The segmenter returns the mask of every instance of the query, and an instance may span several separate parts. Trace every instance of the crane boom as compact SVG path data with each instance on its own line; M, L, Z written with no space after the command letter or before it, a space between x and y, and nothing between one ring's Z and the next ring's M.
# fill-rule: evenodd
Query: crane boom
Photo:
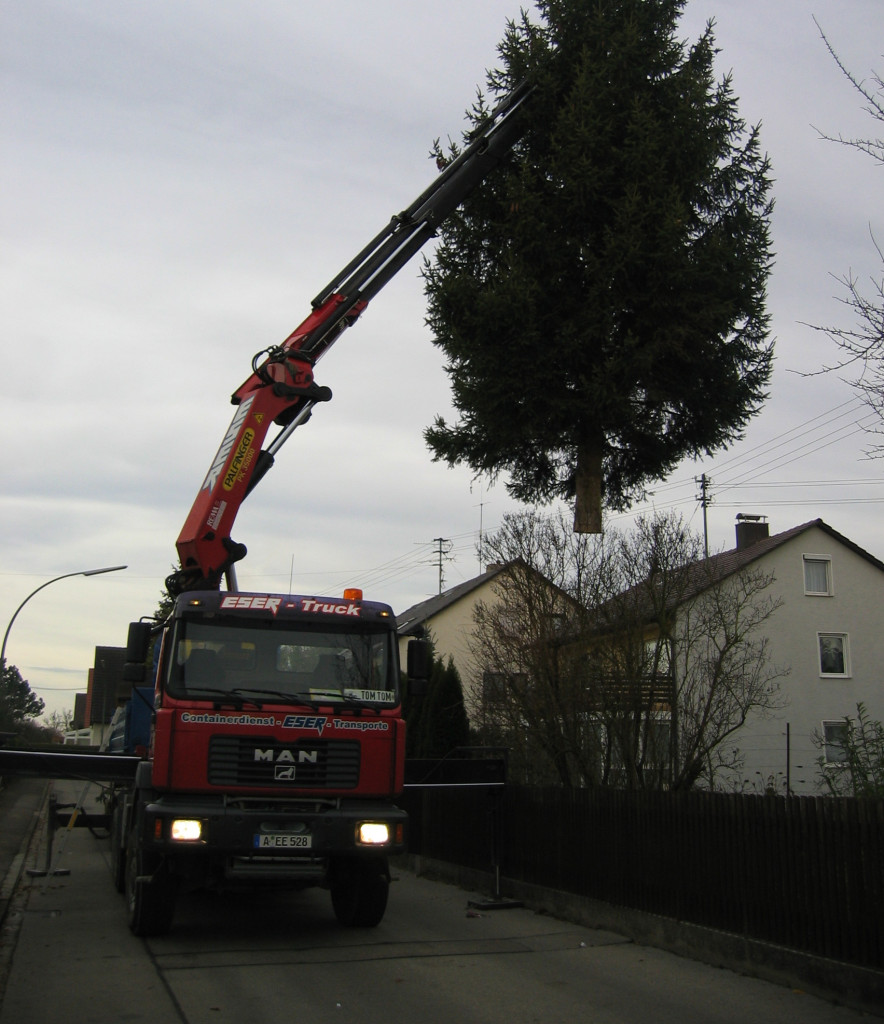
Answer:
M274 462L275 455L297 427L308 419L315 404L331 399L331 391L315 382L313 367L348 327L355 323L369 302L436 232L440 224L503 159L523 133L523 119L517 115L532 90L526 81L503 98L470 138L467 145L407 208L396 216L316 295L309 315L281 344L260 352L252 359L252 373L231 396L236 411L195 499L176 543L182 569L166 580L171 594L194 589L218 589L226 574L229 589L235 589L233 564L245 556L246 547L231 540L231 530L240 505ZM271 423L280 427L279 433L265 446Z

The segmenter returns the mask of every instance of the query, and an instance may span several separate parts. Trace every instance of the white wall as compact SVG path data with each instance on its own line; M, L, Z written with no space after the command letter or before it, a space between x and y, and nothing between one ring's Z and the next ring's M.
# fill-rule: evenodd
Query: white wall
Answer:
M791 674L779 683L790 704L774 718L764 720L755 715L733 739L745 755L744 780L750 788L762 788L772 776L778 792L783 793L787 772L793 793L817 793L819 749L812 742L813 733L821 731L823 721L840 721L846 716L855 717L857 702L865 703L872 718L884 719L884 572L816 526L787 542L756 563L777 576L771 590L781 595L784 603L770 621L771 661L791 666ZM850 673L846 678L820 676L817 632L848 633ZM804 593L804 555L831 556L832 596L809 596ZM787 770L787 722L792 746Z

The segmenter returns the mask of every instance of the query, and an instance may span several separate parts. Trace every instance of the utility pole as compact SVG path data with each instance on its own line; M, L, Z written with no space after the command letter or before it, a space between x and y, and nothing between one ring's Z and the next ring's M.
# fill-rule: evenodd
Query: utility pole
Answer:
M434 538L433 543L437 545L435 553L438 565L438 594L442 593L444 580L443 565L443 560L449 560L448 555L452 547L452 543L449 539L438 537L440 538Z
M709 492L712 482L704 472L699 478L695 478L695 483L700 486L700 494L696 497L702 507L703 513L704 545L705 557L709 558L707 510L712 500Z

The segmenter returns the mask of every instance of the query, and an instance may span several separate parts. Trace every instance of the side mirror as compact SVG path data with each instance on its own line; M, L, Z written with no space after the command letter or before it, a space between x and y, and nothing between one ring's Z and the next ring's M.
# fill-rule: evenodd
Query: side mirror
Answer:
M145 665L141 663L126 662L123 667L122 674L122 681L128 683L135 685L143 683L146 675Z
M146 661L149 649L152 628L149 622L140 621L130 623L127 638L126 661L133 663L142 663Z
M432 657L432 646L428 640L413 638L407 644L407 682L411 696L423 696L427 693Z
M143 682L145 677L145 664L148 654L150 645L152 628L149 622L138 621L129 624L126 651L126 662L123 668L123 681L135 684Z

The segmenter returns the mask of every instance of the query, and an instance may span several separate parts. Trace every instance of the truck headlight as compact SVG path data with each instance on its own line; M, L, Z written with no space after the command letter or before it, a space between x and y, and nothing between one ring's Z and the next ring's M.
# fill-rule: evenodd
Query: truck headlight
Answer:
M389 827L386 823L380 822L362 822L357 827L357 841L359 845L374 846L385 845L389 843L390 837Z
M202 822L197 819L175 819L171 821L170 832L170 837L173 841L188 842L192 842L199 841L202 837Z

